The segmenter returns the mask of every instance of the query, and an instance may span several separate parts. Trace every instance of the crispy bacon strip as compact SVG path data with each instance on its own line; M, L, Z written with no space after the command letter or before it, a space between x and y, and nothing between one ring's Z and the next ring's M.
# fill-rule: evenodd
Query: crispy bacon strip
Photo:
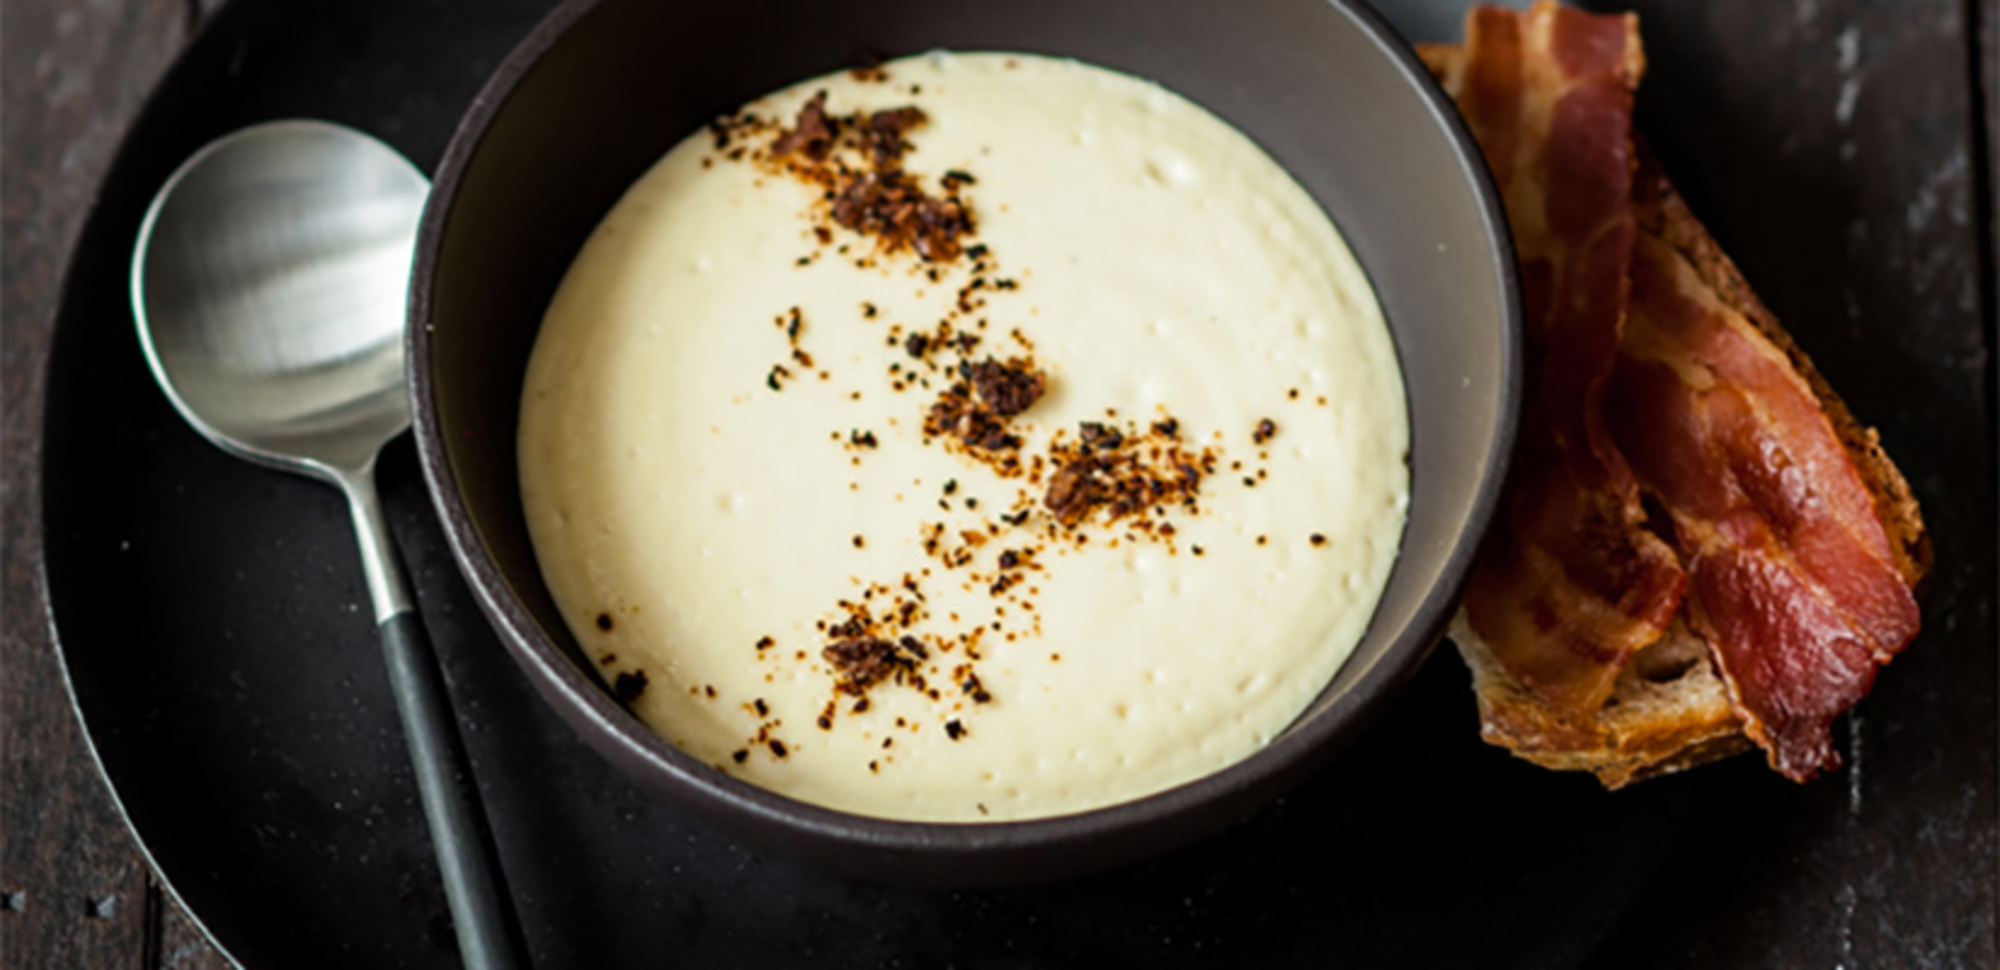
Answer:
M1678 607L1687 580L1672 549L1647 529L1637 484L1602 422L1601 399L1616 358L1636 226L1630 202L1635 159L1631 138L1632 93L1645 67L1634 16L1591 16L1545 0L1526 13L1481 7L1469 14L1465 47L1422 50L1478 138L1504 198L1520 263L1527 314L1528 384L1518 446L1499 517L1470 578L1464 602L1468 620L1508 672L1557 709L1587 719L1603 706L1629 656L1662 636Z
M1812 387L1755 324L1721 298L1674 246L1648 231L1635 248L1628 326L1606 402L1608 425L1630 455L1640 480L1672 517L1675 540L1691 571L1690 625L1709 642L1747 733L1767 751L1771 767L1801 782L1840 763L1830 743L1829 723L1869 692L1876 669L1905 647L1919 627L1917 603L1899 568L1873 498ZM1664 228L1660 206L1679 202L1650 192L1644 222Z
M1830 722L1868 693L1877 670L1910 643L1921 618L1911 589L1927 562L1918 523L1915 548L1896 549L1876 496L1838 422L1852 422L1794 351L1655 169L1634 185L1629 96L1642 65L1633 19L1583 15L1542 2L1525 16L1480 8L1469 18L1468 45L1422 51L1463 110L1502 188L1520 256L1530 320L1530 394L1504 511L1466 593L1467 617L1509 672L1557 709L1586 714L1600 706L1623 659L1658 635L1687 591L1687 622L1708 643L1746 734L1765 748L1773 768L1800 781L1840 763L1830 743ZM1678 552L1662 566L1653 529L1669 533ZM1641 491L1658 504L1660 521L1648 523L1637 498Z

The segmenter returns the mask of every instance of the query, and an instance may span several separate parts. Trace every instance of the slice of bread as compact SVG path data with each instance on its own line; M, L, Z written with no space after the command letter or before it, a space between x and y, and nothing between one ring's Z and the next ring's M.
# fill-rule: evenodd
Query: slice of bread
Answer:
M1471 670L1480 711L1482 738L1526 760L1550 769L1591 771L1608 788L1693 766L1751 748L1704 642L1677 620L1661 640L1637 653L1620 676L1610 701L1590 719L1577 719L1551 706L1513 679L1466 623L1462 610L1447 631Z
M1485 739L1531 762L1554 769L1592 771L1608 789L1751 749L1707 643L1678 618L1663 639L1636 653L1622 673L1610 701L1592 717L1581 718L1553 708L1512 678L1471 630L1461 610L1448 633L1472 671ZM1784 352L1815 393L1872 496L1903 579L1916 589L1932 565L1929 539L1906 481L1884 452L1874 431L1859 424L1806 356L1752 292L1738 270L1688 208L1643 145L1634 196L1642 233L1666 244L1693 267L1704 284Z

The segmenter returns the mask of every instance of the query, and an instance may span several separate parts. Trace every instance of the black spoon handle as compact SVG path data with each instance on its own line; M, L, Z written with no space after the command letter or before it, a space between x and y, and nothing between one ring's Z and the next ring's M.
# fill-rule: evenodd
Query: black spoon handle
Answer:
M471 970L529 970L524 938L508 892L489 825L482 808L439 664L410 593L408 581L382 513L371 467L338 479L348 497L366 581L374 607L389 680L408 747L464 965Z
M390 680L418 782L421 799L438 858L464 964L469 970L527 970L521 931L507 892L488 824L473 786L467 755L455 725L443 679L421 619L413 610L390 615L378 628Z

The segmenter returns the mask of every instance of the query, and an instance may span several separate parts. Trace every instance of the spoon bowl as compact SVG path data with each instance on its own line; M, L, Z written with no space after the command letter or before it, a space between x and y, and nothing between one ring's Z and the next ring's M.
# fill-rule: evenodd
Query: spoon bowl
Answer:
M403 302L418 218L430 187L425 176L393 149L350 130L320 122L290 121L249 128L212 143L188 161L167 183L141 228L132 284L149 364L183 417L213 443L244 457L333 479L366 471L380 447L410 424L403 370Z

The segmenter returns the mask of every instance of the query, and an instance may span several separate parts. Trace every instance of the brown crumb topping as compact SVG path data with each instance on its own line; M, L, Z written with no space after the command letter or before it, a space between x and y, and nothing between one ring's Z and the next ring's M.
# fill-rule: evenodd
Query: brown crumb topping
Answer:
M644 670L636 669L631 671L617 673L613 683L613 696L619 703L628 705L642 696L648 685L648 677Z
M861 144L878 169L892 168L900 161L905 151L911 147L904 137L905 133L925 123L929 119L921 109L913 106L904 106L867 115L860 133Z
M975 364L961 364L960 373L969 379L981 402L996 416L1002 418L1012 417L1028 409L1042 396L1046 388L1046 377L1029 362L1018 358L1002 363L989 357Z
M918 658L894 642L880 637L850 637L835 641L822 650L822 656L835 670L839 679L837 686L840 691L859 697L876 683L906 675L914 668Z
M850 76L859 82L878 84L889 82L890 77L879 56L871 54L864 58L862 62L849 70Z
M973 213L960 191L974 181L963 172L946 173L934 191L902 167L903 158L913 149L907 134L928 121L925 111L913 105L837 116L826 111L827 92L819 91L802 106L790 127L781 129L759 159L821 188L825 217L839 227L877 240L880 252L914 251L925 262L942 263L957 259L963 251L962 239L975 231ZM738 118L719 121L715 129L726 132L759 126L756 118Z
M1072 528L1100 514L1105 522L1113 522L1135 515L1152 515L1175 505L1194 512L1203 478L1213 472L1219 459L1213 449L1194 450L1180 439L1178 422L1171 418L1153 423L1144 434L1125 433L1099 422L1082 422L1076 442L1058 439L1050 452L1054 470L1041 503L1061 523Z
M946 437L956 439L969 448L987 452L1011 452L1020 448L1023 440L1009 428L1007 417L991 405L984 395L978 395L966 384L960 381L947 388L932 405L925 419L923 430L928 438ZM1040 395L1043 379L1037 374L1029 391L1021 387L995 385L989 393L1000 394L1007 405L1026 409L1022 398L1031 394L1029 402Z
M824 160L833 145L834 131L825 112L827 96L825 91L819 91L803 105L794 122L794 126L780 134L770 147L773 153L780 156L798 153L816 161Z
M770 635L756 640L757 662L823 664L833 689L820 710L803 712L823 731L839 730L839 717L865 715L877 689L912 690L938 707L925 721L958 742L981 707L996 701L977 670L985 655L1042 633L1037 601L1054 557L1088 546L1156 542L1179 554L1178 517L1200 515L1201 486L1223 466L1253 488L1266 471L1222 456L1222 431L1192 433L1162 407L1147 415L1122 415L1113 409L1071 428L1037 427L1035 409L1065 375L1048 369L1019 323L1039 311L1012 302L1033 281L1031 272L1009 273L990 244L979 240L971 195L980 184L974 173L955 169L924 175L906 168L931 117L914 104L877 111L834 112L820 90L788 120L741 114L711 125L717 161L748 161L768 181L797 179L815 189L802 238L811 249L799 266L837 257L862 270L887 270L900 255L920 301L933 284L950 301L930 320L899 319L908 309L864 299L845 321L813 319L811 327L875 327L890 392L916 392L923 446L940 447L996 473L1002 493L988 477L912 483L941 514L914 537L928 564L895 582L852 581L857 591L818 621L820 649L774 650ZM776 392L795 379L835 380L841 367L824 352L818 364L800 343L808 323L796 305L773 317L787 345L765 381ZM780 724L762 698L742 706L759 721L755 735L730 756L739 764L761 748L782 759L789 751L773 733ZM861 428L830 432L856 466L868 450L908 446L890 417L886 441ZM978 607L933 608L928 595L940 585L979 597ZM1278 433L1274 419L1257 420L1249 441L1263 447ZM895 716L895 732L919 730L920 720ZM872 63L856 69L857 79L885 80ZM862 389L842 383L841 397L859 401ZM911 539L871 535L877 545ZM854 533L852 547L866 549L869 539Z
M900 169L861 175L843 186L832 204L831 215L835 222L851 231L878 237L889 252L908 247L926 261L944 262L957 258L960 252L959 237L973 232L972 212L956 197L937 198L929 195L916 180Z

